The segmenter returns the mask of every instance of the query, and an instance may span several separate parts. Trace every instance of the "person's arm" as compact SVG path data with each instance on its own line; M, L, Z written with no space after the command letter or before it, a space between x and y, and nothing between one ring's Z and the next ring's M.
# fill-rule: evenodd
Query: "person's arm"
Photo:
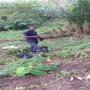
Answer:
M23 33L22 37L25 38L38 38L41 42L43 39L43 37L37 34L37 32L35 32L36 34L33 36L27 36L26 33Z
M23 35L24 38L30 38L34 37L37 38L35 37L40 38L37 36L27 36Z

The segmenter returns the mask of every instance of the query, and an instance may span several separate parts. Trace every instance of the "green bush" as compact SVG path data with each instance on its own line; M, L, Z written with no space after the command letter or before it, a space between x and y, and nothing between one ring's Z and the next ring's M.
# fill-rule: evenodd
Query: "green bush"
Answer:
M1 3L2 8L0 10L1 11L0 15L3 16L7 16L7 21L1 20L0 19L0 23L4 24L5 25L5 29L8 29L6 30L13 28L10 26L10 27L6 25L10 25L14 26L13 30L14 29L25 29L28 24L33 24L37 27L40 27L44 22L55 18L60 16L62 11L62 10L63 9L59 8L53 4L51 3L52 4L44 3L46 4L35 1L27 2L21 1L23 2L12 3L10 4L8 3L7 7L6 4L3 4L3 7ZM2 27L0 30L3 30Z

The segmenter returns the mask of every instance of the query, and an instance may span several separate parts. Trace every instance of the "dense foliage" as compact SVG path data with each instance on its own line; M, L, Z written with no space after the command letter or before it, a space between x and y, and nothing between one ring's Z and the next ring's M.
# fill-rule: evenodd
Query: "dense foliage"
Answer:
M23 2L25 1L19 2L19 1L11 4L10 2L10 4L8 3L1 3L0 6L1 6L0 11L1 11L0 16L1 16L0 23L0 30L5 30L3 31L10 29L25 29L28 24L33 24L37 27L41 26L44 22L58 17L63 13L61 13L63 9L61 8L59 8L52 3L48 4L50 3L44 3L40 2L42 3L36 1L34 2L35 1L31 2ZM6 17L6 19L4 18L2 17Z
M90 0L78 0L76 4L74 4L69 7L69 13L70 11L69 15L69 19L70 18L72 22L76 23L76 24L81 26L82 28L85 21L86 21L90 22Z

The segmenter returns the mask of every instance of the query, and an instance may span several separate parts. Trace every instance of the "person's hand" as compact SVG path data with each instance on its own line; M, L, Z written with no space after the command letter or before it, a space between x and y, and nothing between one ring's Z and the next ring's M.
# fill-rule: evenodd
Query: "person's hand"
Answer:
M25 35L21 35L23 36L21 37L25 39L26 38Z
M43 38L41 37L38 38L40 39L38 40L43 41Z

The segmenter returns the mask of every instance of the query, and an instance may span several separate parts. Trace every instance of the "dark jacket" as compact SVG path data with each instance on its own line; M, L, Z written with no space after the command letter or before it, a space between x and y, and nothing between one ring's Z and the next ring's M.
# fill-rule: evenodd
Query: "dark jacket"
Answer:
M22 34L25 36L37 36L37 32L35 31L27 31ZM34 42L38 43L38 38L36 37L29 37L31 38L26 38L26 41L29 42Z

